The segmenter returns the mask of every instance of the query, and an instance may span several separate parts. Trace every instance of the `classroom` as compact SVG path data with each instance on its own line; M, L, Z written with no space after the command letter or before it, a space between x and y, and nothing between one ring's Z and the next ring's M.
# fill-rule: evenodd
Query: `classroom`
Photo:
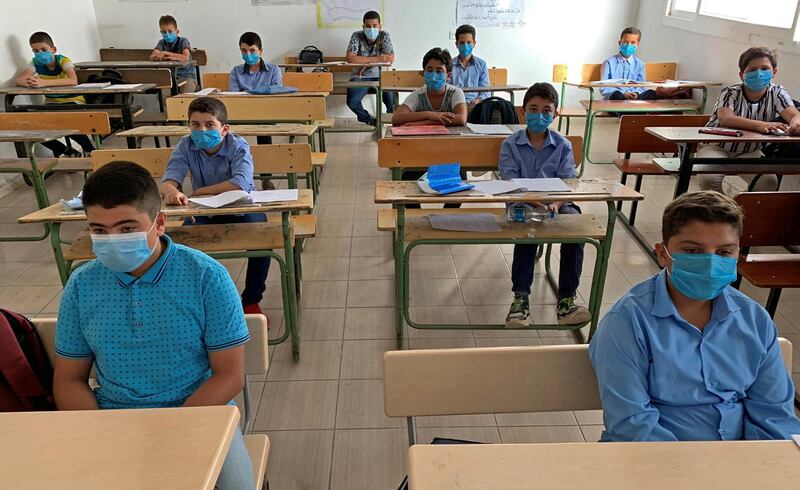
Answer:
M794 488L800 480L800 109L800 0L435 0L42 0L5 5L0 65L0 488L43 488L305 490Z

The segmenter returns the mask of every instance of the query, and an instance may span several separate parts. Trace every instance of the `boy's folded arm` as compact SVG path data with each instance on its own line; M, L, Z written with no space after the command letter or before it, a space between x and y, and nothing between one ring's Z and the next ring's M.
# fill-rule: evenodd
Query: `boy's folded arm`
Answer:
M765 124L764 122L738 116L734 112L730 107L720 107L718 110L718 117L720 125L721 126L728 128L747 130L758 132L762 132Z
M53 390L56 403L59 410L98 410L98 406L96 398L88 382L94 358L76 359L70 359L57 355L55 361L53 384Z
M212 374L184 403L185 407L198 406L225 405L237 395L242 390L245 381L244 370L244 344L222 350L208 352Z
M241 186L231 180L195 189L192 194L193 196L206 195L214 195L229 191L236 190L244 190Z

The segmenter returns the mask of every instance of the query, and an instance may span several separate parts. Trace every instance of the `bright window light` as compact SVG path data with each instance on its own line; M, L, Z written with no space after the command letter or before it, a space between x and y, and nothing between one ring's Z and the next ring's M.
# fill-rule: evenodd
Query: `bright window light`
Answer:
M699 14L742 22L789 29L793 27L799 0L759 0L757 4L750 0L701 0ZM675 3L697 3L688 0L684 1L675 0Z
M696 13L699 1L700 0L673 0L671 6L672 11L678 11Z

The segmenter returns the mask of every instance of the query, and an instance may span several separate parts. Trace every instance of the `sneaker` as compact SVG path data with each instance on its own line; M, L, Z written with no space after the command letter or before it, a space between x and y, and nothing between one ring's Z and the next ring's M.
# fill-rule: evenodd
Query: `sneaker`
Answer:
M244 314L261 314L266 318L268 330L270 326L270 320L268 316L262 311L258 303L253 303L255 304L244 305Z
M557 313L558 323L561 325L575 325L585 323L591 320L591 315L587 308L583 306L575 304L576 297L566 297L559 300L557 308Z
M531 326L530 319L529 301L527 296L515 294L514 298L505 322L506 328L522 328Z

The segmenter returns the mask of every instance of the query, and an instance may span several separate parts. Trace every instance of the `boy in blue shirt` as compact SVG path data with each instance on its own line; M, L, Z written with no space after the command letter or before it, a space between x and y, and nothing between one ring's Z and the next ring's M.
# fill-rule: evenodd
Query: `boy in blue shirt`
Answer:
M641 41L641 31L635 27L627 27L622 31L619 42L619 52L603 62L601 70L601 80L620 79L642 82L646 81L645 74L645 63L634 55ZM654 100L658 98L656 92L650 89L630 87L610 87L599 89L605 100Z
M731 199L712 190L683 194L667 206L662 219L662 243L656 244L658 260L664 270L633 288L617 302L603 319L591 342L589 352L598 380L603 407L605 428L601 441L663 441L769 439L789 439L792 434L800 433L800 422L793 411L794 387L783 362L775 325L765 310L753 300L730 286L737 276L736 268L742 224L742 209Z
M174 243L165 234L166 216L162 211L158 189L148 170L129 162L112 162L92 174L83 187L83 197L96 259L75 271L64 289L59 311L55 342L54 395L59 410L81 410L208 406L230 404L244 385L244 345L250 338L235 286L223 266L203 253ZM240 432L236 430L217 482L219 489L253 488L252 466ZM94 392L87 382L94 363L100 388Z
M363 17L363 29L352 34L347 48L346 59L347 63L393 63L395 59L394 49L389 33L383 30L378 12L368 10ZM371 89L365 87L347 88L346 102L351 111L355 113L358 121L370 125L376 125L376 119L366 111L361 101ZM375 67L363 67L353 70L351 81L379 81L379 69ZM384 91L382 97L387 113L392 113L394 107L393 100L394 96L392 92Z
M499 159L499 169L503 180L515 178L556 178L569 179L577 177L572 147L568 139L548 128L557 115L558 95L553 86L547 83L535 83L526 92L523 101L527 128L518 131L502 142ZM561 244L557 314L559 324L572 325L584 323L592 318L585 306L575 305L576 296L583 260L583 244ZM531 326L529 301L538 244L516 244L514 250L511 275L514 298L506 319L506 328L521 328ZM570 202L555 202L546 205L551 211L561 214L580 214L580 208Z
M188 205L188 196L181 191L186 174L191 172L193 195L213 195L232 190L243 190L249 192L255 190L253 178L254 169L248 143L241 137L229 132L227 113L224 103L214 97L199 97L189 105L188 114L191 134L182 138L173 151L162 179L161 195L166 205ZM245 286L242 297L245 313L262 314L259 304L263 297L270 261L269 257L248 258ZM186 220L185 225L267 222L264 212L239 215L200 216Z
M463 88L472 87L486 87L490 85L487 65L484 60L473 55L473 50L476 45L476 31L473 26L465 24L458 27L455 33L456 43L459 55L452 68L451 79L453 85ZM490 92L465 92L465 101L470 108L490 96Z
M149 58L154 61L179 61L186 62L191 60L191 48L189 40L187 38L179 36L180 32L178 28L176 19L170 15L165 15L159 18L159 27L162 38L157 44ZM191 93L196 91L197 88L196 67L190 64L176 69L176 80L179 82L187 82L180 87L180 93Z

